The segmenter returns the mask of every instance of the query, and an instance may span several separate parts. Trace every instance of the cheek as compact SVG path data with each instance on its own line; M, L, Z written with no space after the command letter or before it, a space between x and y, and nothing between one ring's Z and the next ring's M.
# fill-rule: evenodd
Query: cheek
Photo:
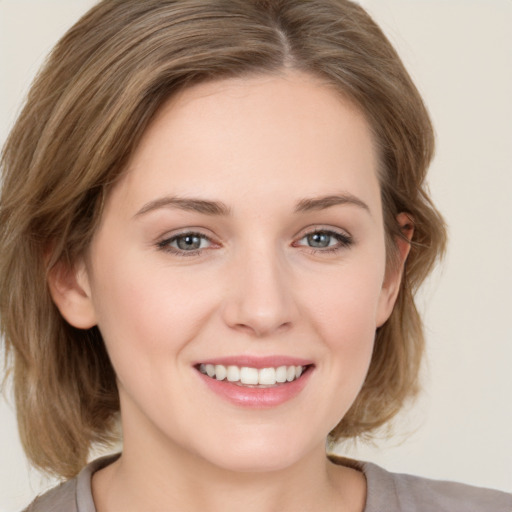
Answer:
M330 296L325 306L321 308L321 327L319 327L327 348L331 355L330 363L337 376L342 382L345 389L358 390L366 374L372 354L376 328L375 314L377 303L376 294L366 294L361 288L357 288L351 293L341 293L337 296Z
M330 388L326 387L326 393L330 393L330 399L326 402L333 407L331 428L335 426L354 401L364 381L372 356L377 320L377 314L384 271L384 267L365 265L352 265L349 270L332 273L324 282L320 294L318 287L316 293L309 293L310 298L308 302L310 316L323 344L325 367L331 383Z
M347 347L352 347L356 350L362 340L373 338L377 325L377 318L384 274L384 265L376 265L374 259L370 257L367 261L362 259L350 265L336 269L322 275L317 273L314 279L308 279L303 284L301 294L306 308L309 308L318 328L323 334L323 338L335 344L340 343Z
M156 366L154 362L165 360L171 364L169 353L177 354L196 333L211 310L211 299L205 291L200 276L185 280L182 276L187 272L173 273L163 265L147 265L147 257L126 252L122 255L114 253L98 253L92 293L99 326L114 366L120 378L122 371L136 361L138 372L151 374Z

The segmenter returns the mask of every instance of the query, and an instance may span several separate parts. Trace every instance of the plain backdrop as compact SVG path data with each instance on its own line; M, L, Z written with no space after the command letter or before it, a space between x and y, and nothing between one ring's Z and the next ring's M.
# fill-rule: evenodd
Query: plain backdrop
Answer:
M437 155L431 169L429 181L433 197L449 224L450 242L447 259L427 283L419 301L425 319L428 347L424 376L424 393L415 407L400 416L393 439L379 441L376 446L340 446L339 451L354 457L374 461L393 471L406 472L434 478L449 479L512 491L512 150L512 0L362 0L362 4L370 11L399 51L425 99L431 113L438 137ZM4 140L20 106L32 78L48 51L63 34L94 2L90 0L0 0L0 144ZM52 484L29 467L19 443L13 410L7 402L0 400L0 512L17 512L39 492Z

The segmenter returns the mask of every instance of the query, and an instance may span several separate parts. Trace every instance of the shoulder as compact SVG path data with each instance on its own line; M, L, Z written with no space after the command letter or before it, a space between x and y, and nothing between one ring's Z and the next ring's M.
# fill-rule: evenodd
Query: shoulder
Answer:
M507 493L453 482L435 480L402 474L391 473L371 463L361 463L361 467L366 477L368 486L366 512L383 512L391 510L409 512L512 512L512 495Z
M77 478L63 483L35 499L23 512L77 512L76 495Z
M90 463L81 471L77 477L61 484L35 499L23 512L96 512L92 495L91 480L93 473L113 462L119 458L120 454L115 454L108 456L99 458Z

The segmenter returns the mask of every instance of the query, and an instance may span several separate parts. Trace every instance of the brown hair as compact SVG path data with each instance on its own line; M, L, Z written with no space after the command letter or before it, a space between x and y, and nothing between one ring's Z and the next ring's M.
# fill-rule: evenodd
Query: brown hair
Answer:
M393 260L395 237L401 235L395 219L398 212L407 212L415 224L414 236L398 300L389 321L378 329L373 357L364 386L349 412L330 435L334 440L372 432L394 416L408 397L415 396L424 343L421 321L414 304L413 295L445 247L444 223L426 194L424 178L433 153L434 139L430 120L419 94L389 41L362 8L347 0L105 0L88 12L59 42L32 86L25 106L4 147L1 163L4 183L0 203L0 320L13 379L20 436L28 457L37 468L66 477L74 476L86 462L91 445L115 439L115 427L119 404L115 376L98 329L78 330L65 322L50 298L46 274L60 261L70 266L87 248L102 212L102 203L157 110L176 91L199 82L249 74L275 73L287 66L323 78L361 109L373 130L380 154L380 177L388 245L388 262Z

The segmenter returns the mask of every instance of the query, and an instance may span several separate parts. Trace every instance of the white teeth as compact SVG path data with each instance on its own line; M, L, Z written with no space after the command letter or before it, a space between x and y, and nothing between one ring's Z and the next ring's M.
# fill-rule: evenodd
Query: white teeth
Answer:
M223 380L226 378L227 374L227 370L225 366L221 365L215 365L215 378L218 380Z
M298 379L306 368L302 366L291 366L269 367L260 369L249 367L240 367L232 365L228 366L207 364L199 364L199 371L204 374L219 381L226 379L230 382L253 386L257 385L266 386L271 386L288 382Z
M209 377L213 377L215 374L215 369L214 365L210 364L207 364L206 367L206 373Z
M255 385L258 384L259 374L258 376L259 371L255 368L246 367L242 367L240 371L240 382L243 384Z
M258 383L262 385L274 385L276 382L276 370L273 368L263 368L265 369L260 369L258 373Z
M281 366L276 369L276 382L281 383L282 383L286 382L287 372L287 367L285 366Z
M228 366L227 371L227 380L231 382L236 382L240 380L240 369L236 366Z

